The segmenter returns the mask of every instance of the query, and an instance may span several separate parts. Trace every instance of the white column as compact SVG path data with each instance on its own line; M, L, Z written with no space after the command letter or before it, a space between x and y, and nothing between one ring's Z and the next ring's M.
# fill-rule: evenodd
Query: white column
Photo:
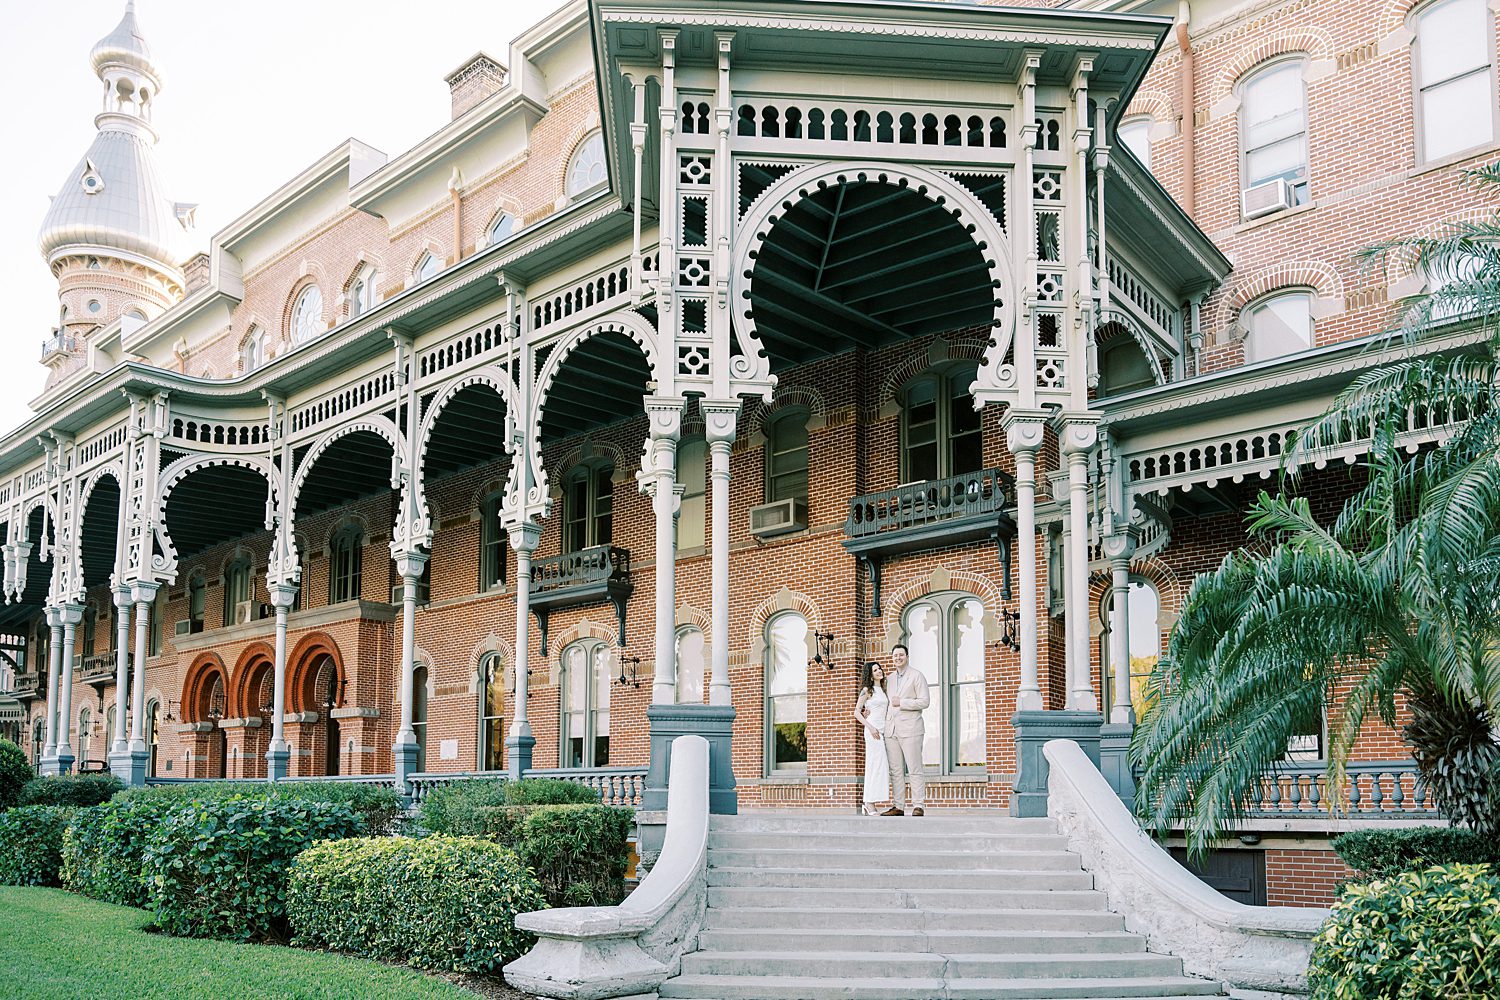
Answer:
M58 703L57 744L56 753L59 760L72 761L73 753L69 736L72 723L72 690L74 678L74 651L77 625L82 618L83 606L68 603L59 609L59 617L62 623L62 668L59 682Z
M728 671L729 617L729 547L730 527L729 512L730 460L740 408L739 400L700 402L700 408L704 414L710 459L711 497L711 657L710 704L727 705L733 703Z
M275 612L275 629L273 674L272 731L267 752L267 776L269 780L279 780L286 776L290 755L290 747L285 738L284 731L286 709L285 700L288 617L290 609L296 600L298 584L283 583L269 585L268 590Z
M1089 457L1098 437L1098 415L1073 413L1064 415L1060 431L1062 450L1068 465L1068 527L1070 538L1067 554L1068 572L1065 617L1070 684L1068 708L1079 711L1096 712L1099 705L1092 689L1089 650L1088 552L1089 531L1088 518Z
M1007 436L1007 443L1016 460L1017 537L1015 542L1019 559L1019 636L1020 680L1017 697L1017 711L1038 711L1044 708L1038 677L1038 624L1037 613L1038 593L1035 518L1035 454L1043 442L1046 411L1026 411L1010 408L1001 421Z
M515 699L510 737L506 739L507 769L511 777L519 779L530 766L534 740L529 725L527 713L529 683L529 623L532 555L539 541L542 530L541 525L530 520L509 527L510 541L516 556L516 634L514 649Z
M398 745L416 746L416 737L413 725L413 688L415 664L414 623L416 603L416 590L429 557L425 552L416 550L396 556L397 571L403 582L401 656L400 724L396 741Z
M646 404L650 425L650 434L646 458L650 465L644 485L651 494L655 519L655 671L652 704L671 704L675 702L676 675L675 652L675 544L676 518L681 492L675 479L676 448L686 401L680 397L647 397Z
M145 673L149 639L148 632L148 618L158 585L154 583L136 583L132 589L135 611L134 675L132 685L132 710L130 750L133 755L145 755L149 752L145 740Z
M1133 725L1135 721L1131 699L1129 660L1129 623L1128 604L1130 563L1136 547L1135 533L1128 530L1106 536L1103 542L1105 555L1110 561L1112 577L1111 586L1112 606L1109 659L1114 675L1110 723L1115 724Z
M113 593L115 613L116 643L116 723L111 750L112 754L124 754L128 752L128 697L130 660L129 631L131 604L129 587L117 586Z
M59 679L61 672L62 634L59 608L49 607L44 611L49 629L49 649L48 680L45 723L45 740L42 759L55 759L57 752L57 730Z

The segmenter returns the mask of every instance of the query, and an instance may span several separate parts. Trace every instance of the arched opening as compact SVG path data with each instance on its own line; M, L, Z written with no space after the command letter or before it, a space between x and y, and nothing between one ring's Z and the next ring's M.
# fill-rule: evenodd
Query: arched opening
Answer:
M228 678L224 667L215 655L207 654L196 661L189 673L182 697L183 721L194 729L190 751L194 758L190 771L196 777L223 778L227 776L227 732L218 724L229 715Z
M0 603L0 634L25 634L35 639L28 651L26 662L27 670L39 678L37 690L45 693L49 668L48 648L50 633L44 618L34 622L41 613L46 601L52 564L41 559L43 543L50 546L53 539L53 529L41 506L35 506L26 516L26 540L32 546L25 565L25 585L18 599ZM15 524L8 526L7 539L18 542L20 536Z
M479 468L491 468L484 476L503 482L509 472L504 436L506 408L501 394L488 382L470 384L447 396L427 429L423 450L422 478L429 495L450 477L468 474ZM480 500L478 532L480 563L477 575L448 575L473 558L447 560L448 551L439 545L426 569L436 578L443 597L490 590L499 585L504 577L506 544L499 517L500 493Z
M324 654L315 666L313 677L313 694L321 710L319 721L323 762L322 774L337 775L341 773L340 734L338 720L332 717L334 710L341 707L341 682L338 669L331 656Z
M90 492L83 516L81 532L81 544L85 588L91 588L108 583L114 568L117 542L121 490L115 478L110 475L99 478Z
M569 354L552 381L543 405L540 431L543 445L596 428L639 416L644 410L643 400L653 376L647 359L638 345L623 333L608 331L591 335Z
M944 592L924 597L908 605L902 612L902 640L909 648L911 667L925 675L931 694L931 703L923 713L926 733L923 756L926 769L946 774L986 766L985 714L985 609L982 601L972 593Z
M164 517L168 534L180 560L188 559L214 546L263 531L268 487L266 480L259 472L242 466L218 465L199 468L190 472L171 489L166 501Z
M504 766L504 660L500 652L486 654L480 666L479 730L479 769L484 770L501 770Z
M340 717L347 702L347 686L342 654L330 638L322 633L317 633L301 641L288 658L287 711L299 717L295 730L287 734L295 743L297 776L326 776L340 774L347 763L342 749L343 725Z
M947 209L930 198L900 184L865 180L831 183L807 195L779 215L754 258L749 289L751 319L774 367L795 365L851 349L872 349L927 335L992 325L997 293L985 256L971 231ZM964 177L966 187L999 218L1004 219L1004 177Z
M427 738L429 669L425 664L417 664L413 673L412 722L418 751L416 765L417 771L425 771Z

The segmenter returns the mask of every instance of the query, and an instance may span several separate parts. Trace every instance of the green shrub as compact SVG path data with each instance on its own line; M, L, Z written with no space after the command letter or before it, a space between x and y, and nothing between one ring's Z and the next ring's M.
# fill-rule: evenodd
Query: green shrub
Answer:
M634 817L630 809L595 805L541 805L531 810L520 824L516 848L523 861L537 874L550 906L616 905L624 897L624 876L628 863L628 841Z
M27 760L21 747L12 741L0 738L0 812L20 804L19 796L24 785L34 777L33 767Z
M1309 967L1309 989L1314 1000L1418 1000L1437 997L1492 998L1500 996L1500 921L1500 877L1487 865L1450 865L1397 874L1393 878L1348 886L1315 940Z
M321 841L363 834L364 822L348 805L281 798L236 796L220 800L187 802L168 811L147 842L142 869L150 906L162 931L173 935L254 940L284 937L286 873L298 853Z
M20 805L41 805L87 807L97 805L109 800L124 788L123 783L111 774L92 774L76 775L53 775L34 778L25 784L20 793Z
M570 803L593 804L599 801L598 793L584 784L558 779L525 779L513 782L502 779L473 779L447 782L438 785L427 794L420 807L421 824L431 832L462 836L486 836L504 843L514 841L514 828L532 806Z
M0 813L0 884L24 886L58 886L63 835L73 809L67 807L51 806L21 806Z
M1346 864L1368 878L1386 878L1404 871L1420 871L1435 865L1456 864L1500 864L1500 848L1471 830L1447 827L1415 827L1403 829L1354 831L1334 838L1330 844Z
M142 876L143 859L147 842L168 812L182 804L165 799L116 800L100 805L75 812L63 838L61 878L64 887L96 899L120 905L142 908L149 902Z
M128 790L120 796L125 800L148 799L179 802L200 801L216 801L234 797L277 798L282 800L344 804L363 818L368 833L389 834L401 807L399 794L394 787L348 782L288 781L271 783L260 781L203 781L199 782L177 782Z
M539 884L513 852L485 839L436 835L419 839L400 837L343 840L321 844L301 853L290 870L286 906L295 944L348 952L380 960L405 962L420 968L496 974L504 964L527 951L534 939L514 926L515 914L545 907Z

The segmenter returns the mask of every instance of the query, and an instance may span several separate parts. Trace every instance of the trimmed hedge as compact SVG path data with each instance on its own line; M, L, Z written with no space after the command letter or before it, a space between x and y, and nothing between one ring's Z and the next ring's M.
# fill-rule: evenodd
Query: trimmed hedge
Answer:
M22 748L12 741L0 737L0 812L20 804L19 798L21 790L34 776L33 769Z
M595 805L553 805L533 807L521 822L515 847L522 860L537 874L550 906L612 906L624 899L624 877L628 862L628 841L634 818L630 809Z
M1316 939L1309 966L1309 984L1312 1000L1414 1000L1438 997L1494 998L1500 992L1500 892L1500 875L1487 865L1450 865L1399 874L1390 879L1348 886Z
M86 807L98 805L108 801L126 786L112 774L82 774L78 775L53 775L34 778L26 783L20 792L20 805L40 805Z
M73 810L67 807L53 806L20 806L0 813L0 884L23 886L56 886L60 884L59 877L63 836Z
M365 822L346 804L263 797L238 796L220 800L189 802L169 810L147 841L141 869L158 926L168 934L256 941L284 937L286 874L297 854L321 841L363 834Z
M366 832L378 835L390 833L401 808L400 795L394 787L347 782L317 782L287 781L271 783L260 781L207 781L203 782L178 782L128 790L121 794L120 799L130 801L145 799L178 802L206 802L238 797L247 798L275 798L279 800L344 804L364 819Z
M1447 827L1415 827L1403 829L1355 831L1333 838L1330 845L1345 863L1368 878L1385 878L1407 871L1421 871L1435 865L1456 864L1500 864L1500 846L1467 829Z
M61 878L64 887L102 901L139 908L148 907L149 900L142 875L143 860L147 842L170 810L181 804L163 799L116 800L76 812L63 836Z
M514 839L514 827L526 813L525 807L558 804L598 804L599 797L596 791L581 783L549 778L512 781L501 779L477 779L446 782L434 787L423 800L420 811L422 825L431 832L462 836L487 836L507 843Z
M527 951L535 939L515 927L515 914L545 907L539 884L513 852L484 839L436 835L418 839L403 837L340 840L321 844L302 853L290 869L286 907L295 945L328 948L386 961L405 962L419 968L478 973L498 973L503 965Z

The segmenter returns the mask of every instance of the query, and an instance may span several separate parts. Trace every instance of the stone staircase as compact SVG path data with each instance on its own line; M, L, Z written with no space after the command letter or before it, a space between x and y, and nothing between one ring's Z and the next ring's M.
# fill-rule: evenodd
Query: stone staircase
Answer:
M709 843L708 908L697 951L683 956L681 974L663 984L660 997L700 1000L929 1000L957 998L996 1000L1167 998L1198 1000L1224 996L1219 983L1184 976L1180 959L1147 952L1144 938L1126 931L1051 821L986 814L931 815L921 818L872 818L845 814L752 812L712 818Z

